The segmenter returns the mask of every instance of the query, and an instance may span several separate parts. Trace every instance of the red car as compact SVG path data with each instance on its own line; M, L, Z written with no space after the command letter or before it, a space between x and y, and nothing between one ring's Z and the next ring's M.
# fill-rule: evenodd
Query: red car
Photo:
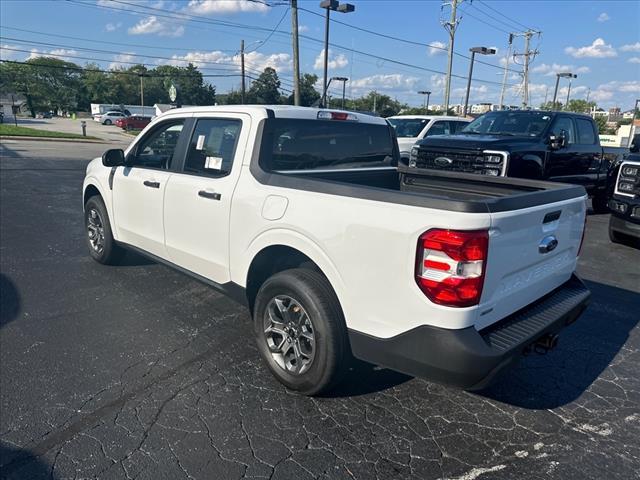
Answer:
M115 121L115 125L125 130L140 130L147 126L150 123L151 119L150 117L136 116L129 116L131 117L120 118Z

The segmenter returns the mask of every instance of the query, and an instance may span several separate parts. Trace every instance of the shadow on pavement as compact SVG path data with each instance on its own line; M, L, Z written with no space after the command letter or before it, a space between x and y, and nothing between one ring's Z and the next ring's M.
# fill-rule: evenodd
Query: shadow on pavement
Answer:
M127 250L125 255L122 259L118 264L117 267L128 266L143 266L155 264L156 262L138 253L131 250Z
M4 274L0 274L0 328L12 321L18 316L20 310L21 300L20 295L15 285L11 279Z
M502 402L529 409L551 409L570 403L582 395L613 361L624 345L640 317L640 294L627 290L595 282L585 281L592 292L592 303L575 324L568 327L561 333L558 348L544 356L533 355L526 357L515 367L504 372L497 382L477 394Z
M353 358L351 367L342 380L339 385L323 396L326 398L336 398L357 396L364 395L381 391L391 388L411 380L413 377L409 376L390 370L379 367Z
M27 450L11 447L4 443L0 442L0 479L3 480L32 480L49 479L54 480L57 478L53 472L51 467Z

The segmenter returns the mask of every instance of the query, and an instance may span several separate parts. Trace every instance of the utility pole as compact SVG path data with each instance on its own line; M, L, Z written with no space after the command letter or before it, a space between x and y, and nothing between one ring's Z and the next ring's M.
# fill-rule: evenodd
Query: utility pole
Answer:
M299 57L299 42L298 19L298 15L297 0L291 0L291 9L292 31L293 53L293 59L294 101L294 105L299 106L300 104L300 89L299 84L300 80Z
M523 54L514 54L514 58L520 56L524 57L523 72L523 95L522 108L525 109L529 107L529 69L531 58L540 52L537 50L530 50L530 40L534 33L540 35L539 31L528 30L521 34L515 34L518 36L524 36L525 40L525 49Z
M140 79L140 91L141 99L142 115L144 116L145 113L144 108L144 93L143 80L144 74L140 73L139 75Z
M569 80L569 84L567 94L565 106L564 110L568 110L569 105L570 91L571 93L572 79L574 78L570 78Z
M377 92L375 89L373 92L374 96L373 107L373 113L376 113L377 101Z
M629 148L631 145L633 139L633 135L635 130L634 126L636 118L638 113L640 101L640 99L636 99L634 106L634 111L630 128L627 146Z
M451 6L451 14L449 22L444 22L443 24L444 28L449 32L448 65L445 83L444 106L445 115L447 116L449 104L451 80L455 34L459 20L457 18L457 8L459 0L451 0L451 3L443 3L442 6Z
M241 57L241 104L245 104L246 91L245 72L245 57L244 53L245 47L244 40L241 40L241 45L240 49Z
M508 43L508 52L506 58L505 66L504 70L502 86L501 85L500 103L499 101L501 111L504 107L504 98L508 71L509 59L510 59L513 40L513 34L510 33Z
M591 89L589 87L588 90L586 97L586 101L587 103L589 102L590 94Z
M546 105L548 99L548 95L549 87L550 86L546 85L545 90L545 95L544 104Z

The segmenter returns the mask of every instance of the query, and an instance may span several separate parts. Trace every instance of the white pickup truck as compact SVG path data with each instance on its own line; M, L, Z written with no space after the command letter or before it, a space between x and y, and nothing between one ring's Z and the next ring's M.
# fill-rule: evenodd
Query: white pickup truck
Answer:
M590 293L574 273L585 227L585 190L581 187L519 179L433 172L400 176L396 167L399 155L393 128L383 119L363 114L285 106L222 106L174 109L153 120L125 151L114 148L88 164L82 192L89 254L99 263L116 264L127 247L175 268L235 297L251 309L257 347L273 375L287 387L306 394L317 394L334 386L352 356L399 371L470 389L481 388L526 349L548 350L555 345L557 331L576 319L587 305Z

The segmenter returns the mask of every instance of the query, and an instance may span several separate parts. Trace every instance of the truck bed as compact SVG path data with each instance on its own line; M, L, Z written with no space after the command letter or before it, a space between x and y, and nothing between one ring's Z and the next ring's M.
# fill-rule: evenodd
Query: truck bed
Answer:
M459 173L431 171L427 170L418 172L414 169L409 173L401 167L384 169L325 170L290 173L269 173L265 183L286 187L373 200L447 210L473 213L506 211L532 207L579 197L586 195L584 188L580 186L515 178L493 177Z

